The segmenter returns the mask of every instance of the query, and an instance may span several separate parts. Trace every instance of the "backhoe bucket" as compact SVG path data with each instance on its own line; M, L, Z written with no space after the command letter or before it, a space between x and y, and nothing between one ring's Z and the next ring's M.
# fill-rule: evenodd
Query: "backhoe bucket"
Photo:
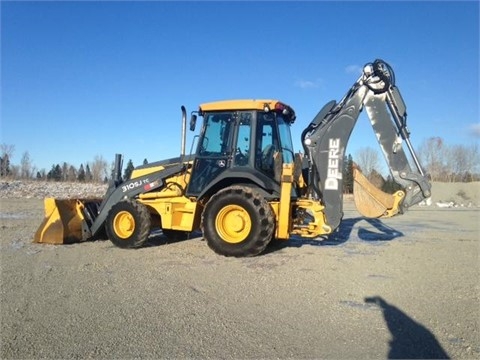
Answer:
M85 204L86 200L74 199L65 199L45 198L44 203L45 217L35 234L34 239L34 243L60 244L64 244L78 242L86 240L90 237L90 230L87 224L84 213Z
M359 169L354 167L353 171L354 185L353 191L355 204L359 213L366 217L373 218L391 217L399 213L399 205L401 201L405 196L405 192L401 191L391 194L386 193L376 187L363 175Z

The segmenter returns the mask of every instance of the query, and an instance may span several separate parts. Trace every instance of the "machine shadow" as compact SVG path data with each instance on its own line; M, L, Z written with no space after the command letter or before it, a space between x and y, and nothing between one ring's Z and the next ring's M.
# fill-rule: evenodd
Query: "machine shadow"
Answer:
M404 236L403 233L385 224L381 220L374 218L356 217L343 220L336 232L327 237L323 237L318 239L308 239L297 236L293 236L287 241L274 241L269 245L264 253L265 254L283 249L289 247L301 247L306 245L315 246L337 246L345 243L351 238L352 232L356 224L364 221L368 223L371 227L359 227L357 235L360 240L371 242L375 242L390 241L396 238ZM373 226L375 231L371 230Z
M193 232L185 235L186 236L180 236L176 238L168 237L164 234L161 229L156 229L152 231L148 239L142 248L155 247L185 241L193 239L198 239L199 237L202 241L202 233L198 231Z
M392 338L389 343L390 348L388 355L388 359L450 359L449 355L445 351L432 333L423 325L415 321L406 314L396 307L386 302L382 297L376 296L372 297L367 297L363 300L368 304L374 304L380 308L383 314L385 322L391 334Z
M298 236L293 236L287 241L272 241L261 255L265 255L289 247L301 247L306 245L313 246L338 246L350 240L355 225L363 221L367 222L370 226L364 227L359 227L357 235L360 240L370 242L375 242L390 241L396 238L404 236L403 233L385 224L381 220L373 218L357 217L343 220L336 232L327 237L312 239L302 238ZM155 247L175 243L192 239L202 239L202 233L199 231L192 232L187 237L173 239L166 236L162 233L161 229L157 229L152 232L147 241L142 247Z

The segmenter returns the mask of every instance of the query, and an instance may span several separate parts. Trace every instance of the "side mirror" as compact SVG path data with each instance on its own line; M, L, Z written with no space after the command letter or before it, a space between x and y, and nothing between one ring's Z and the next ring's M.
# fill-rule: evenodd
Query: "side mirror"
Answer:
M190 123L190 131L195 131L197 116L196 114L192 114L191 116Z

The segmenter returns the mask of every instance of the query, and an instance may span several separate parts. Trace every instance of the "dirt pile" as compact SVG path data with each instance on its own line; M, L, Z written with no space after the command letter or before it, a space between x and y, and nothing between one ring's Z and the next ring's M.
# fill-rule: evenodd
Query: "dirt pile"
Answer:
M36 198L43 199L44 197L69 198L103 197L107 188L107 184L84 183L74 182L56 182L34 181L24 181L14 180L12 181L0 181L0 198ZM462 183L448 183L434 182L432 185L432 206L436 206L436 203L453 203L453 206L469 206L480 207L480 182Z
M460 183L452 183L434 182L432 185L432 206L438 206L437 204L453 203L452 206L455 207L459 206L462 207L480 207L480 182Z
M103 197L107 188L107 184L84 183L64 182L29 181L23 181L16 180L12 181L0 181L0 198L37 198L42 199L46 197L65 198L78 198L99 197Z

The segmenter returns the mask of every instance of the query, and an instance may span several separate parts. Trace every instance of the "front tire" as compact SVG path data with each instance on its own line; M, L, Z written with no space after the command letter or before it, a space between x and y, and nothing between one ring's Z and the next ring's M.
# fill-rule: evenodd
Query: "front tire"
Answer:
M146 242L151 230L151 218L147 209L144 205L132 200L124 200L114 205L109 212L106 221L106 230L108 238L112 241L113 244L121 248L137 248L141 246Z
M264 250L273 237L275 225L275 219L271 207L263 197L251 188L243 186L233 186L224 189L213 195L206 205L202 215L202 227L203 235L209 247L218 254L226 256L243 257L258 255Z

